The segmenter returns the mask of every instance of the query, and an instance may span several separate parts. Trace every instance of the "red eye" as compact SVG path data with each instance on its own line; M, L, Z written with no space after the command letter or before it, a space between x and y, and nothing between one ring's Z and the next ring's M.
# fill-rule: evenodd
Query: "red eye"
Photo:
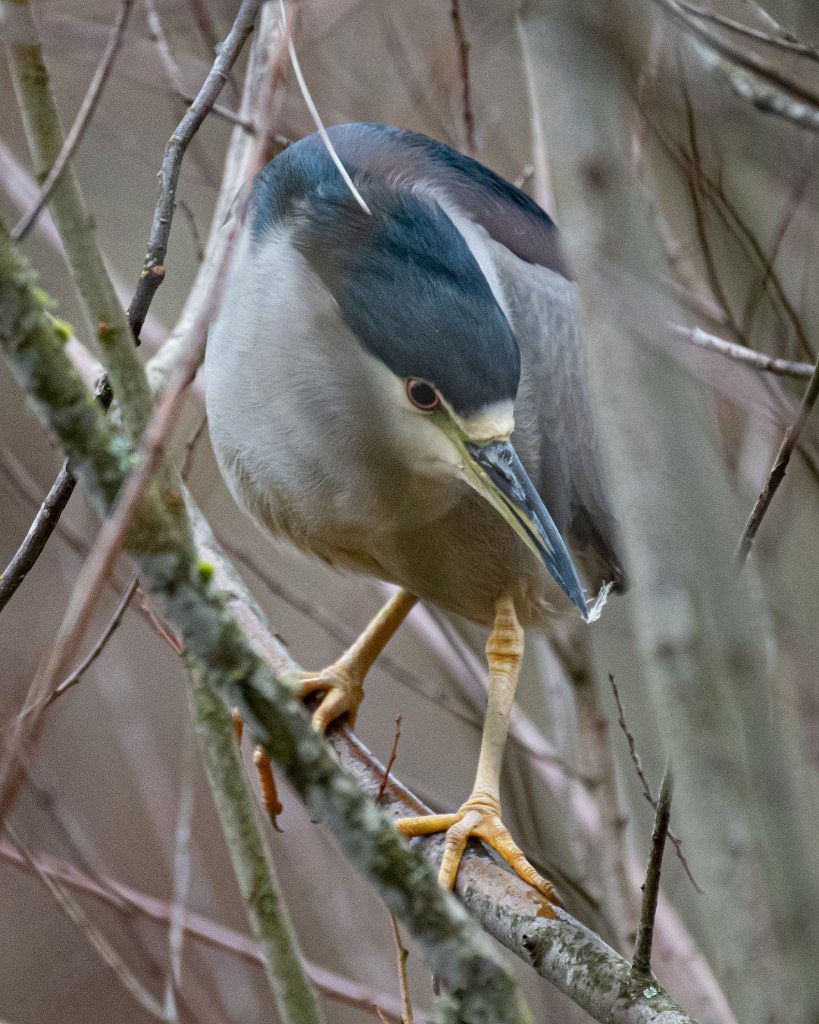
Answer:
M406 381L406 388L408 397L412 404L422 411L432 411L436 409L440 406L440 397L432 386L426 382L418 379L411 378Z

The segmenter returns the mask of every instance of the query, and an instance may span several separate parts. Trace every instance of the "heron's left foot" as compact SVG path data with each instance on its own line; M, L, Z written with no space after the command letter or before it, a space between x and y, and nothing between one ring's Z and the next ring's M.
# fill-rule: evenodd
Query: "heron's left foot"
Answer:
M365 672L356 661L344 657L319 673L302 673L300 695L303 700L318 692L323 695L312 717L312 725L315 730L323 733L332 722L346 713L350 728L354 727L359 708L364 696L363 684Z
M468 839L475 836L497 852L521 879L529 884L551 903L559 904L560 900L553 886L535 870L515 843L502 820L499 802L488 794L476 790L456 813L398 819L396 826L406 838L446 832L444 853L439 872L439 882L446 890L452 890Z
M364 679L378 656L418 599L406 591L399 589L373 619L352 646L332 665L318 673L302 673L301 678L300 698L305 699L316 693L323 694L312 718L313 728L323 733L333 721L346 714L350 726L354 727L357 714L364 695Z

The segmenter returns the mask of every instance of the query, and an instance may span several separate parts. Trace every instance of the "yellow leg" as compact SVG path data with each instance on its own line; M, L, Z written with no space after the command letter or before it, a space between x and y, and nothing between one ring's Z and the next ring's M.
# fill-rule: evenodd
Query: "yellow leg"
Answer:
M270 818L272 825L277 831L281 831L277 820L283 809L279 797L270 759L263 747L257 745L254 749L253 758L259 780L262 802ZM234 707L231 711L237 743L241 745L243 733L243 722L238 709Z
M317 691L323 693L320 703L313 715L312 724L317 731L324 732L331 723L346 713L350 725L354 726L357 713L364 695L363 684L366 674L416 602L417 597L403 590L398 590L369 624L361 635L339 660L321 672L303 674L301 694L304 699Z
M444 853L438 878L444 888L451 889L454 885L457 871L469 838L474 837L481 839L501 856L519 876L552 902L559 902L553 886L536 872L512 839L501 818L499 791L502 760L511 710L517 685L523 650L523 632L519 624L511 598L502 598L497 602L495 621L486 648L489 671L489 698L476 777L471 795L456 813L401 819L395 824L407 838L446 831Z

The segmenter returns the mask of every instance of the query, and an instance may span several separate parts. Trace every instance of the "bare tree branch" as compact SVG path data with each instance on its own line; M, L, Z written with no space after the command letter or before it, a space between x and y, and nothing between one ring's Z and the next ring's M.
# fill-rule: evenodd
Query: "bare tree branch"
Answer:
M737 66L760 77L815 110L819 110L819 94L800 82L787 76L775 66L766 62L750 51L744 50L725 40L700 23L696 18L686 11L682 3L677 0L651 0L658 6L673 20L716 54Z
M450 14L453 24L458 50L458 55L462 92L462 114L464 125L466 150L469 155L474 157L476 152L475 141L475 126L472 102L472 96L469 53L470 45L466 37L463 23L460 0L451 0L451 7Z
M659 890L663 855L670 817L672 793L671 775L666 765L659 793L643 892L639 929L633 957L633 969L635 974L644 978L652 976L651 965L651 957L655 919Z
M678 7L698 19L716 24L732 32L768 46L779 49L819 62L819 49L812 45L802 42L792 34L784 35L780 31L776 34L759 30L720 13L684 0L676 0Z
M132 599L138 588L138 580L135 576L126 589L117 605L113 615L88 653L70 674L53 690L48 698L49 705L78 683L86 672L103 651L114 633L119 626Z
M23 542L0 577L0 611L4 608L33 567L42 552L73 492L76 482L65 462L36 515Z
M609 679L618 709L618 723L626 738L629 749L629 754L642 787L643 795L652 808L657 811L658 803L653 794L639 755L636 748L636 742L633 734L629 728L625 718L625 711L618 686L613 675L609 673ZM681 840L669 828L666 833L674 846L677 856L684 871L698 894L704 893L694 877L683 853Z
M239 754L233 719L221 696L212 689L199 663L186 654L185 661L190 683L189 695L196 722L200 752L207 772L239 886L256 937L265 946L264 964L283 1024L322 1024L323 1020L305 972L300 949L269 853L262 839L256 809L257 805Z
M762 521L775 495L785 476L792 454L819 394L819 360L800 404L796 418L786 432L766 482L759 495L743 531L737 551L737 563L740 568L746 560Z
M134 334L138 338L153 297L164 277L165 271L164 264L173 217L179 174L187 146L204 120L222 89L228 74L252 29L261 0L243 0L228 36L218 49L217 57L196 98L172 135L160 171L160 192L154 212L148 246L133 300L129 308L129 322Z
M669 324L670 329L678 336L689 343L707 350L715 352L765 372L802 379L812 377L814 370L813 364L768 356L742 345L717 337L698 328L677 324Z

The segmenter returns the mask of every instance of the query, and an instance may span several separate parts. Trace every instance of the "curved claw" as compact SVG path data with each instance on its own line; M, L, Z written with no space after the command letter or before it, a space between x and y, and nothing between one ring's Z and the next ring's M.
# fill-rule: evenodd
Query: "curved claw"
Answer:
M300 696L302 700L316 693L324 693L312 717L312 725L315 730L322 733L337 719L346 714L351 727L354 727L358 711L364 695L363 683L342 666L337 664L317 673L303 673L301 677Z
M560 900L554 887L535 870L515 843L500 816L500 808L495 800L489 800L482 793L479 797L473 796L454 814L431 815L399 819L395 825L407 839L446 831L444 853L439 872L439 882L446 890L452 890L469 837L478 838L495 850L520 878L535 889L551 904L560 905Z

